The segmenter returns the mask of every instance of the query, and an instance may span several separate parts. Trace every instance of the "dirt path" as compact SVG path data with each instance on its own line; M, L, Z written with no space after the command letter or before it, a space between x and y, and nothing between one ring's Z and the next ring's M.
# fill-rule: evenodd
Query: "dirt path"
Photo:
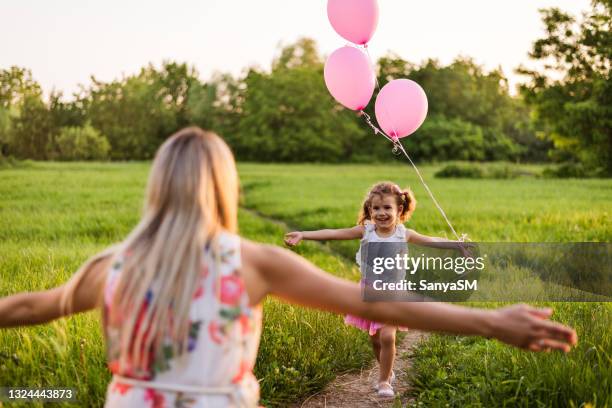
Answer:
M394 367L397 378L394 384L396 398L379 398L373 388L378 378L378 368L376 364L369 368L357 373L350 373L339 376L321 392L311 396L293 407L305 408L326 407L332 408L341 407L360 408L405 406L412 399L403 395L409 390L410 386L407 373L412 369L412 363L409 357L411 351L415 344L425 337L425 333L411 330L397 346L397 356Z

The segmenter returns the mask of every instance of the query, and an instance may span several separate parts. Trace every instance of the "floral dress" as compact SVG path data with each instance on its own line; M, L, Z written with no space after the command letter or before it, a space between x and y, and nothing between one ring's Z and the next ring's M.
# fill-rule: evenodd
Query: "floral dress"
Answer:
M370 242L396 242L407 243L406 238L406 229L404 225L400 223L398 223L394 232L390 237L380 237L376 232L375 224L370 221L366 221L364 228L364 234L361 240L359 249L356 255L356 262L361 268L361 246ZM385 326L385 323L373 321L358 316L350 315L351 314L345 316L345 324L353 326L367 332L371 336L375 335L379 329ZM404 327L397 327L401 331L407 331L408 329ZM362 280L361 285L365 284Z
M218 237L220 254L216 257L211 249L203 249L204 254L200 280L194 291L190 312L190 329L187 353L180 357L174 357L169 341L162 344L163 357L155 360L144 377L138 377L129 372L119 372L119 331L108 324L109 309L125 257L120 256L109 271L104 294L104 325L107 342L108 365L114 376L107 390L105 407L174 407L178 408L197 407L257 407L259 398L259 385L253 372L261 331L261 307L250 307L243 281L238 272L241 265L240 252L240 237L223 232ZM145 300L144 309L155 294L149 291Z

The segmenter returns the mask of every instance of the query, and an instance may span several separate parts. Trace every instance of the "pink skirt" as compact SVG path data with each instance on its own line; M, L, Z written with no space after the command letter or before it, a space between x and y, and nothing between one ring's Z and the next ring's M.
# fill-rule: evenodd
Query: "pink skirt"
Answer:
M388 324L368 320L357 316L351 315L346 315L344 320L345 324L358 328L367 332L371 336L375 335L378 330ZM398 330L403 331L408 331L408 328L404 327L398 327Z

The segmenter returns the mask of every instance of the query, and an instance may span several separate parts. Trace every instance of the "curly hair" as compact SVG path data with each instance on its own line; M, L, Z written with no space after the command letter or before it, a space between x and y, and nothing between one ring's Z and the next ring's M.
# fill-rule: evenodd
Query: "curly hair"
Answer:
M382 197L388 195L394 195L398 209L401 205L402 210L399 216L400 222L404 222L410 219L416 207L416 200L413 193L409 188L402 190L397 184L390 182L381 182L374 185L367 194L361 208L358 219L358 225L364 225L366 221L371 220L371 211L370 211L372 200L375 195Z

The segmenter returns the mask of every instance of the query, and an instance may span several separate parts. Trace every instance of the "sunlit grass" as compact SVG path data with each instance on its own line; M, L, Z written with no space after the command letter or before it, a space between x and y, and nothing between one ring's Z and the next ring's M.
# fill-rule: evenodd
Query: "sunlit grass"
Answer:
M87 257L124 237L138 221L149 164L33 163L28 167L0 170L0 296L22 291L48 288L64 282ZM589 402L601 407L610 404L611 380L610 304L555 304L555 318L577 328L581 344L568 355L524 353L492 341L454 337L433 336L417 349L415 394L426 407L444 402L452 406L574 406ZM610 205L612 194L611 180L557 180L526 178L507 180L434 179L437 166L426 166L421 170L458 232L467 232L474 241L535 242L611 241ZM391 180L414 189L419 204L409 227L423 233L450 237L449 230L409 167L400 165L280 165L239 164L243 193L242 205L300 229L347 227L355 224L359 207L368 187L376 181ZM372 359L365 335L343 325L341 317L286 305L271 299L265 303L264 328L256 372L261 382L263 401L280 406L320 388L339 371L359 367ZM104 347L97 313L90 313L42 326L0 331L0 384L10 386L74 386L84 406L102 406L109 374L105 366ZM355 280L359 277L353 261L358 242L304 244L295 250L329 272ZM240 217L241 234L254 240L282 244L283 227L242 210Z
M499 343L482 339L434 335L418 347L415 357L414 379L416 387L412 392L421 406L449 406L464 407L515 406L578 407L590 403L594 406L609 406L612 402L612 307L610 303L554 303L554 319L576 327L580 340L579 346L567 355L526 353ZM611 241L610 203L612 199L612 180L564 180L529 178L502 180L438 179L432 176L440 166L425 166L420 170L457 231L470 234L471 240L485 242L548 242ZM299 229L336 228L354 226L359 208L369 187L377 181L390 180L413 189L418 202L417 209L408 226L422 233L453 238L448 227L411 168L403 165L266 165L244 164L240 166L247 205L268 216L281 219ZM328 246L351 258L358 247L358 242L329 242ZM485 303L486 308L496 306L492 303Z

